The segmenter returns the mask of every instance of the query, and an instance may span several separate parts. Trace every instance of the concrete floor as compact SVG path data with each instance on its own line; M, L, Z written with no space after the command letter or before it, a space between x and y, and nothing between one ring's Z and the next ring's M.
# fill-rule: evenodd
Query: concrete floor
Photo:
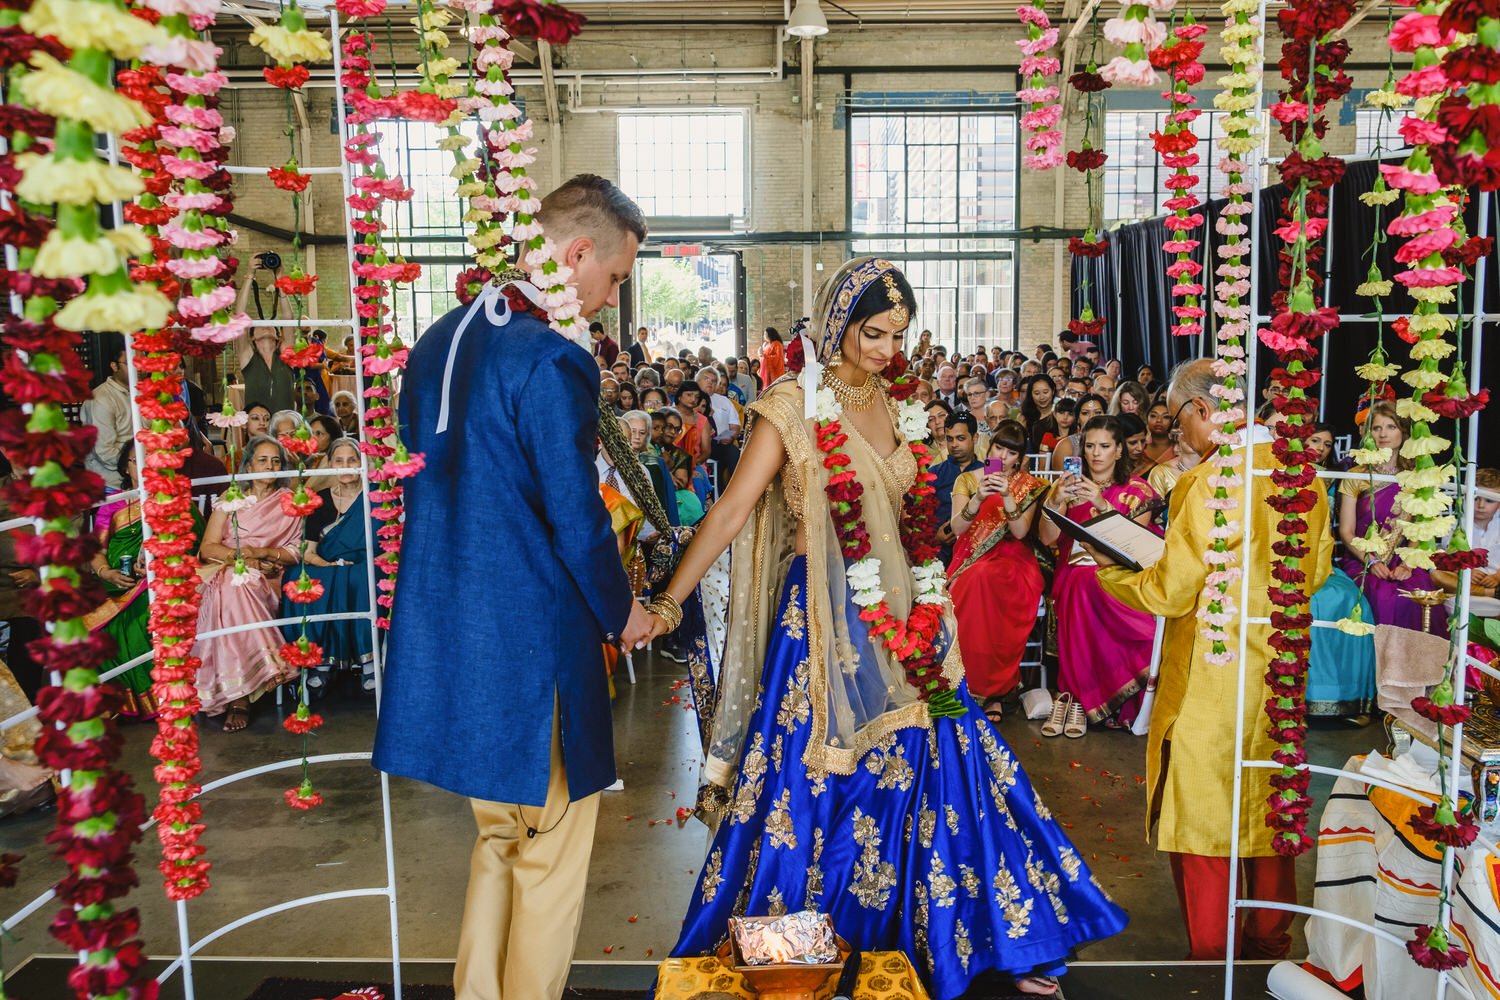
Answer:
M617 757L625 791L605 794L589 878L588 900L575 958L581 962L650 963L668 954L707 845L707 831L695 821L679 828L675 809L693 804L698 774L696 727L678 665L649 655L637 658L638 685L621 680L615 711ZM206 844L215 866L211 891L185 907L193 941L251 911L298 896L385 885L379 778L366 761L320 765L314 778L328 803L306 814L285 807L280 792L298 781L295 769L260 776L211 792L205 799ZM1145 842L1143 824L1144 741L1102 729L1081 740L1041 739L1038 724L1011 716L1001 730L1105 887L1131 915L1130 927L1118 937L1091 945L1079 957L1090 962L1179 962L1186 949L1167 863ZM411 781L391 781L401 956L410 960L449 959L456 941L474 827L465 800ZM391 955L389 914L384 898L345 899L291 910L231 932L203 948L204 955L269 957L378 958ZM212 723L202 736L205 780L298 755L297 739L282 730L273 704L261 701L248 731L225 735ZM48 887L62 871L42 840L56 818L50 810L0 822L0 850L24 853L19 884L0 895L0 913L9 915ZM373 701L354 691L336 692L318 708L328 721L314 741L314 754L367 751L373 735ZM140 908L147 953L168 956L178 951L178 928L153 870L158 843L151 833L139 851L142 886L129 901ZM1381 729L1336 725L1314 729L1308 741L1313 762L1338 767L1351 754L1385 746ZM5 944L4 965L12 969L29 956L62 951L45 930L54 908L49 904L19 925ZM149 726L126 727L125 765L150 793ZM1311 898L1313 857L1307 856L1300 869L1304 903ZM1317 778L1313 794L1326 795L1332 780Z

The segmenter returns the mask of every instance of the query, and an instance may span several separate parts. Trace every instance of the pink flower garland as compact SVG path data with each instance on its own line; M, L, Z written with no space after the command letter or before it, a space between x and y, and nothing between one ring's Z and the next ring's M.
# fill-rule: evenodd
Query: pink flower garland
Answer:
M1059 32L1051 23L1043 9L1043 4L1019 6L1017 13L1027 28L1027 38L1016 42L1023 54L1019 72L1027 81L1017 95L1018 100L1030 107L1020 118L1027 154L1023 159L1025 165L1037 170L1052 169L1062 164L1061 134L1056 128L1062 116L1062 106L1058 101L1059 87L1046 78L1060 72L1061 62L1047 53L1057 44Z
M1107 41L1123 47L1122 53L1108 61L1099 71L1101 76L1111 84L1151 86L1157 82L1157 74L1148 57L1149 52L1159 47L1166 37L1166 29L1152 16L1157 12L1167 12L1174 8L1177 0L1148 0L1144 2L1120 0L1123 10L1122 15L1108 19L1102 28Z
M371 513L378 522L376 567L380 572L377 600L379 627L388 628L402 536L402 480L423 468L423 456L410 454L401 440L393 406L394 377L405 364L407 350L388 319L391 307L385 302L391 283L412 281L420 275L420 266L390 259L383 245L382 202L410 200L413 192L398 178L389 178L376 152L380 136L369 125L390 111L371 73L369 34L353 30L343 37L343 81L353 109L345 119L352 129L344 150L345 160L359 169L352 183L357 193L347 198L351 212L349 225L363 237L351 266L355 279L354 296L359 303L361 364L367 379L364 439L359 446L369 459Z

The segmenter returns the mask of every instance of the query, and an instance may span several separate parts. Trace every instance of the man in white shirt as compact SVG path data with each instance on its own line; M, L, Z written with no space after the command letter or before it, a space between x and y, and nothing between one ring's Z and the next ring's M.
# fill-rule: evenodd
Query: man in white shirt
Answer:
M741 419L734 405L725 393L718 371L712 367L704 367L697 373L697 382L709 402L711 418L715 426L711 456L719 465L718 489L722 490L727 484L737 464L738 454L737 444L741 430Z
M126 488L130 484L122 484L117 465L121 449L132 446L133 430L128 383L128 369L124 348L120 347L110 365L111 373L94 391L91 400L82 406L82 421L97 428L96 445L86 458L86 467L102 476L108 486L114 489Z

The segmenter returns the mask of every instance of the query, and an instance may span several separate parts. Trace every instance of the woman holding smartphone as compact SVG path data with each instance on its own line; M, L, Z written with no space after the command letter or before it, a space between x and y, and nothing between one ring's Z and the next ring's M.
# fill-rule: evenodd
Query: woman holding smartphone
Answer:
M949 578L966 675L971 692L982 702L985 715L995 724L1001 721L1001 699L1020 685L1019 666L1045 583L1030 538L1040 500L1047 493L1047 484L1023 471L1027 432L1018 421L1004 420L994 428L984 469L963 473L955 483L952 526L956 539Z
M1128 728L1136 716L1147 677L1154 635L1153 617L1131 609L1103 591L1097 580L1097 565L1045 516L1038 531L1043 544L1058 546L1058 566L1053 590L1059 653L1059 697L1042 734L1082 737L1089 722L1104 723L1111 728ZM1064 459L1065 474L1055 483L1045 502L1077 522L1115 511L1149 527L1157 497L1145 481L1132 475L1123 426L1116 418L1101 416L1089 420L1083 431L1083 456Z

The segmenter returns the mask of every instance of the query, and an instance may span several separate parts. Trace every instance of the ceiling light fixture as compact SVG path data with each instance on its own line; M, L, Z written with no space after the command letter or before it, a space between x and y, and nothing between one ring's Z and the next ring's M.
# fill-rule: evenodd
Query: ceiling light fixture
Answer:
M786 27L787 34L799 38L814 38L827 34L829 30L827 20L821 9L817 0L798 0Z

